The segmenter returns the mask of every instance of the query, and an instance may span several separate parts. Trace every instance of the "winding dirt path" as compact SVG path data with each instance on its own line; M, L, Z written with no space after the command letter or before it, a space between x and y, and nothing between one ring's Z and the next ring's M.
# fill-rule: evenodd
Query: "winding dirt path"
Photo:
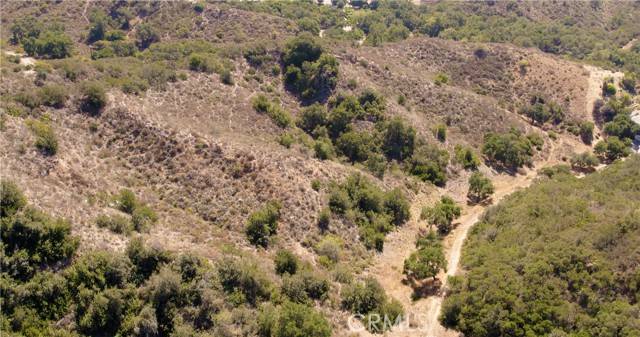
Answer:
M418 195L411 205L412 219L399 230L388 235L385 244L384 251L376 257L365 273L376 278L388 294L401 302L405 309L406 322L402 326L386 333L385 336L396 337L422 336L427 337L449 337L460 336L459 332L445 329L439 322L438 318L447 290L447 277L458 274L463 245L470 229L480 218L488 206L480 205L464 205L456 227L443 241L447 262L447 271L437 276L441 283L431 295L414 300L414 289L407 284L402 272L404 260L415 250L414 243L421 230L426 229L427 225L418 218L422 207L432 204L442 195L459 195L461 191L450 188L436 189L431 193ZM578 153L591 148L569 137L560 136L557 141L551 142L546 156L523 174L512 175L492 173L495 190L493 197L494 204L510 194L527 187L536 179L539 169L559 164L563 155L568 149ZM596 100L601 98L601 85L606 77L613 76L617 83L623 74L600 69L595 67L585 66L590 73L585 110L585 119L593 121L592 111ZM370 336L369 332L361 332L360 336Z

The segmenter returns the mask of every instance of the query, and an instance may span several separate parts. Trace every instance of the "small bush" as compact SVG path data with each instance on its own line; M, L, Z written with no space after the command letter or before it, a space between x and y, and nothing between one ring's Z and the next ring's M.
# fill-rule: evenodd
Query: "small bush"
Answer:
M322 105L316 103L309 106L304 109L303 110L299 120L297 121L296 125L309 134L313 134L316 129L327 124L327 112L326 108Z
M335 236L327 235L316 245L315 250L318 255L327 262L332 265L338 262L342 253L342 248L343 244L341 239Z
M203 12L205 8L205 4L200 2L195 4L194 4L193 8L197 13L201 13Z
M278 143L286 148L290 148L291 146L294 142L294 136L289 133L283 133L278 139Z
M325 231L329 229L330 222L331 218L331 213L330 209L326 208L324 208L319 212L318 217L317 224L321 231Z
M105 90L102 83L97 82L85 82L82 87L81 91L82 95L81 102L81 106L82 110L92 113L98 113L106 106L107 102L107 98Z
M122 189L119 193L118 198L117 196L118 209L125 213L132 214L138 205L138 202L134 193L130 190L126 189Z
M160 37L151 25L142 23L136 27L136 31L135 33L136 37L136 41L138 48L142 50L147 48L153 43L160 41Z
M594 124L588 121L584 121L580 123L580 125L579 134L582 140L585 144L591 144L593 140L593 136Z
M480 160L476 154L474 153L472 149L468 147L464 147L460 145L456 145L454 149L455 157L455 161L465 169L468 170L476 170L480 165Z
M383 143L382 148L384 152L389 159L393 159L401 161L410 158L414 152L416 136L416 132L414 128L406 124L405 122L398 118L394 118L386 125L383 137Z
M424 208L422 211L421 218L427 221L430 225L435 225L441 234L448 234L452 228L452 221L461 215L461 208L457 205L453 199L447 196L443 196L432 208Z
M15 100L19 103L26 107L30 109L34 109L38 107L42 104L41 97L35 93L33 92L20 92L15 96Z
M231 296L238 297L241 301L245 301L252 305L256 304L258 300L268 299L270 292L270 282L265 278L265 274L256 264L249 260L230 257L225 257L216 264L216 268L219 281L224 291Z
M325 318L313 308L302 304L289 303L285 303L282 308L274 325L271 329L272 332L271 336L276 337L302 336L325 337L330 337L332 333L331 327Z
M484 155L492 162L512 170L522 166L531 162L531 158L534 152L531 139L523 136L517 131L513 131L508 133L502 134L490 133L485 136L484 144L482 150Z
M266 113L272 120L275 124L283 128L287 127L292 123L292 119L289 113L287 112L275 102L270 102L266 96L262 95L258 95L252 99L252 105L255 110L260 113Z
M0 183L0 218L8 217L14 214L24 207L27 202L26 198L18 187L14 182L7 180L2 180Z
M490 179L486 177L481 173L476 171L470 176L469 181L469 187L467 197L474 202L478 202L487 199L494 191L494 187Z
M141 206L135 208L132 214L132 223L135 230L142 233L144 232L148 232L151 226L152 226L157 222L158 218L156 214L153 210L146 206Z
M23 41L23 47L26 53L31 56L41 57L53 59L61 59L70 56L73 49L73 43L71 39L61 31L46 31L34 38L29 38Z
M449 82L449 78L446 74L442 73L438 73L435 77L434 82L436 85L440 86Z
M606 96L614 96L617 92L617 90L615 84L610 82L605 82L603 85L603 95Z
M280 212L281 206L279 202L275 201L270 201L261 209L251 214L249 218L245 232L250 243L257 246L267 247L271 236L275 235L277 231L277 223L280 217Z
M289 251L285 250L279 250L276 254L275 261L274 259L275 265L275 270L278 275L281 275L287 273L291 275L295 274L297 272L299 263L298 259L294 254Z
M119 215L111 215L113 216L105 215L100 215L96 220L97 226L101 228L106 228L115 233L122 234L128 234L134 229L130 221L127 217Z
M34 134L36 138L35 147L41 152L46 155L52 156L56 154L58 150L58 143L56 135L52 127L48 124L44 122L36 120L27 121L29 127Z
M630 154L630 150L627 144L626 144L617 137L611 136L597 143L594 148L594 152L601 157L606 160L613 161L627 156Z
M436 138L441 142L445 142L446 141L447 129L445 124L438 124L434 129L434 133Z
M572 168L582 171L591 171L595 170L595 167L600 164L598 157L588 152L583 152L585 153L575 154L571 157L570 161Z
M314 144L314 149L315 157L321 160L333 159L335 156L335 150L331 141L327 138L318 138Z
M234 81L231 72L228 70L226 69L221 72L220 77L223 84L229 85L233 85L234 83Z
M63 108L68 97L64 87L57 85L49 85L42 87L39 91L40 102L44 105L57 108Z

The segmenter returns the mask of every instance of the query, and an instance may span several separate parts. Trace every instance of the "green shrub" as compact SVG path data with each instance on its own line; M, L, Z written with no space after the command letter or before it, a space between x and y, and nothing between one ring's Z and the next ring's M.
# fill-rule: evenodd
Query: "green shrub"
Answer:
M22 285L18 288L17 300L22 308L26 308L35 309L39 318L55 320L59 320L68 312L71 301L70 295L66 280L62 275L48 271L43 271L36 274L29 282ZM5 312L5 308L3 305L3 313Z
M230 257L225 257L216 264L216 268L219 280L223 290L228 294L232 296L238 296L243 300L254 306L260 300L265 300L269 298L270 290L271 285L257 265L254 263L245 259L238 259Z
M599 158L594 155L587 152L583 152L585 153L575 154L571 157L570 162L573 169L584 171L593 171L600 163Z
M412 279L421 280L432 277L434 280L441 269L446 270L446 266L447 262L442 249L441 245L432 245L434 246L421 247L410 255L404 262L403 273Z
M123 311L126 310L124 300L120 291L115 289L111 289L97 294L85 303L79 306L77 310L79 313L77 320L78 330L89 335L97 335L101 333L111 334L115 334L120 327L123 316Z
M133 266L127 257L121 254L116 254L106 251L92 251L83 255L71 266L64 273L74 297L78 295L81 290L101 291L110 288L124 288L130 280L133 270Z
M325 231L329 229L330 222L331 220L331 213L330 209L326 208L324 208L319 212L318 217L317 224L321 231Z
M286 148L290 148L291 146L294 142L294 138L292 134L288 133L283 133L278 139L278 143Z
M233 78L231 72L227 69L226 69L221 72L220 77L223 84L229 85L233 85L234 83Z
M445 150L440 149L433 145L425 145L416 149L413 155L409 160L407 167L410 173L418 177L424 181L429 181L438 186L442 186L447 182L446 170L449 160L449 153Z
M278 318L271 330L272 332L271 336L276 337L304 336L323 337L330 337L332 333L331 327L324 317L314 309L303 304L289 303L285 303L282 307L279 313Z
M59 59L69 57L73 49L73 43L71 39L61 31L45 31L37 37L31 37L24 40L22 44L25 51L28 55L53 59Z
M474 202L479 202L488 198L494 192L494 188L493 184L490 179L485 176L481 173L476 171L477 172L472 173L470 177L468 182L469 186L467 197Z
M257 246L267 247L271 236L275 235L277 231L277 223L280 218L280 214L281 204L276 201L270 201L261 209L251 214L249 217L245 232L250 243Z
M24 91L19 93L15 96L15 100L24 106L30 109L34 109L38 107L42 104L41 97L34 92L26 92Z
M158 218L155 212L150 208L146 206L139 206L134 209L132 213L131 221L135 230L141 233L148 232L150 228L157 222Z
M285 82L288 88L305 99L315 99L321 96L328 96L335 87L337 83L338 69L338 62L335 57L324 53L321 47L313 36L308 33L303 33L288 42L282 57L282 61L285 68Z
M190 56L189 61L189 68L194 71L203 72L208 73L221 72L223 68L222 65L217 58L210 54L200 53L195 53Z
M434 206L429 208L427 207L423 208L421 218L427 221L430 225L435 225L441 234L448 234L452 228L452 221L461 215L461 208L457 205L453 199L447 196L442 196L440 200Z
M116 199L118 209L125 213L132 214L138 205L135 194L131 190L127 189L121 189Z
M287 112L275 102L270 102L266 96L260 94L252 99L252 105L255 110L260 113L266 113L272 120L275 124L283 128L287 127L292 123L292 119L289 113Z
M335 150L331 141L327 138L322 137L315 141L314 145L314 149L315 157L322 160L333 159L335 156Z
M107 98L105 90L102 83L96 82L86 82L82 85L81 94L82 92L81 103L81 107L84 111L96 114L100 112L107 104Z
M579 134L582 140L585 144L591 144L593 140L593 136L594 124L588 121L584 121L580 123L580 125Z
M386 193L384 197L384 204L385 212L392 216L392 222L396 225L400 225L406 223L410 218L410 206L409 202L404 195L400 190L396 188Z
M435 136L440 142L444 142L446 141L447 129L445 124L439 124L435 126L434 132Z
M147 48L153 43L160 41L160 37L151 25L144 23L140 23L142 24L137 25L135 34L136 38L136 42L138 46L138 48L142 50Z
M315 250L319 257L330 265L333 265L338 262L342 253L342 248L343 244L341 239L337 237L331 235L327 235L315 246Z
M326 107L317 103L313 104L303 109L300 117L296 124L299 127L306 132L312 135L316 129L327 124L327 112Z
M464 147L460 145L456 145L454 148L455 157L455 161L465 169L468 170L476 170L480 165L480 160L470 147Z
M594 152L600 157L609 161L613 161L627 156L631 153L628 145L615 136L611 136L597 143L594 148Z
M359 282L348 286L341 292L342 302L342 307L349 311L363 316L362 318L365 328L374 333L381 333L392 328L392 325L396 323L396 319L405 313L399 301L393 300L389 300L384 290L376 280L370 277L365 279L363 283Z
M633 141L636 135L640 135L640 125L637 124L631 119L630 114L624 113L619 113L614 117L612 121L608 122L604 125L604 131L607 135L611 136L615 136L619 138L624 141L626 140Z
M171 69L165 64L161 62L156 62L152 63L143 65L140 74L141 78L145 80L150 86L161 89L165 88L167 82L173 82L177 81L177 76L175 70Z
M636 93L636 89L637 81L636 76L633 74L627 73L621 81L621 84L624 89L630 93L634 94Z
M605 82L603 85L603 95L606 96L613 96L616 94L617 90L615 84L610 82Z
M41 212L31 208L26 209L5 221L0 222L1 229L0 234L3 244L5 260L3 270L13 271L12 277L22 280L27 280L32 277L36 269L45 268L66 261L72 257L78 246L78 239L71 235L71 225L63 219L54 219ZM5 208L3 212L12 212L20 202ZM20 263L20 265L13 264Z
M281 275L287 273L291 275L295 274L297 272L299 263L298 259L294 254L289 251L281 249L277 252L274 260L275 264L275 270L278 275Z
M140 284L147 280L151 275L157 271L164 265L171 261L171 257L169 253L155 246L148 247L140 237L134 237L129 242L126 249L126 253L130 260L133 264L134 268L132 279L136 284Z
M48 124L44 122L37 120L32 119L27 121L28 126L34 134L36 138L35 147L44 154L50 156L55 155L58 150L58 144L57 137L52 127Z
M370 155L371 149L375 147L374 140L368 132L348 131L350 132L343 133L336 141L336 146L340 153L348 158L352 162L361 162L367 160L368 156Z
M277 105L272 105L272 108L268 112L269 116L276 125L282 128L286 128L292 124L292 118L289 113L279 106Z
M505 168L512 170L530 163L533 152L533 145L529 138L522 136L518 131L513 131L504 134L490 133L486 134L484 138L484 143L482 151L489 161Z
M332 212L339 214L345 214L347 210L348 210L352 207L350 198L346 191L342 189L336 188L331 193L329 196L329 206Z
M114 215L110 216L106 215L101 215L97 217L96 222L97 226L101 228L106 228L110 230L115 233L122 234L128 234L134 229L129 219L123 216L119 215Z
M349 218L353 218L358 225L361 239L367 248L372 249L382 250L385 235L393 228L393 224L400 225L409 218L408 203L399 190L394 190L386 194L374 184L358 173L349 177L343 184L332 186L329 196L329 207L335 214L348 214Z
M193 8L197 13L201 13L203 12L205 8L205 4L203 3L197 3L195 4L194 4Z
M40 99L41 104L52 107L59 108L63 108L68 97L66 91L63 86L57 85L48 85L40 88L38 95Z
M249 64L255 67L260 67L274 60L273 56L270 53L267 49L264 43L258 42L258 43L251 45L244 51L243 55ZM278 72L279 74L279 68L277 68Z
M45 29L42 23L32 16L24 16L16 19L10 28L11 34L10 42L13 44L19 44L23 43L26 39L33 38L37 38L41 33Z
M414 128L407 125L399 118L394 118L386 125L383 137L383 142L382 149L388 158L401 161L409 158L413 155L415 144L416 133Z
M435 75L434 83L439 86L440 86L444 84L448 84L449 80L449 76L443 73L439 73Z
M22 192L18 187L13 181L5 180L0 180L0 218L8 217L11 216L20 210L25 206L27 202L26 198Z

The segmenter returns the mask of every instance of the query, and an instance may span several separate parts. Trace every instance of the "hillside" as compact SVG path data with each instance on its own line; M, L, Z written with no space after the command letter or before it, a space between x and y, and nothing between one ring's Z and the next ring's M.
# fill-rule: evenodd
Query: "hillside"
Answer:
M531 183L546 167L571 164L578 175L629 155L629 143L640 130L625 119L636 102L636 82L630 67L589 60L612 70L585 65L564 51L550 52L504 39L492 41L472 35L465 37L427 33L424 26L434 13L472 12L481 17L510 16L512 9L445 3L416 7L405 1L380 2L379 6L359 9L285 2L57 2L5 2L1 3L0 175L3 185L3 216L2 306L6 309L0 328L4 333L29 336L143 336L141 329L150 329L147 336L283 336L290 321L301 335L348 336L353 332L345 318L361 312L368 333L379 334L391 327L370 324L375 314L403 318L431 310L429 329L442 329L434 319L447 290L446 267L454 276L463 239L487 205ZM422 278L409 285L405 260L419 248L415 241L434 227L439 231L433 248L444 258L432 281ZM592 13L577 19L579 30L602 29L622 10L637 11L632 5L605 4L606 18ZM440 203L449 196L460 214L443 225L426 211ZM527 4L526 20L542 25L560 20L550 10ZM472 176L491 186L492 193L476 197L469 193ZM623 18L615 39L606 33L605 40L614 44L630 36L629 23ZM49 291L27 296L39 282L47 282ZM30 240L20 241L23 228L36 233ZM102 315L115 305L121 314L106 318ZM60 248L49 260L43 258L50 246ZM572 4L566 13L581 12L582 5ZM435 288L422 294L416 283ZM56 302L56 308L42 308L45 301ZM311 317L307 327L299 311ZM386 333L404 333L397 327Z
M639 222L640 191L637 179L640 168L640 157L636 156L580 180L564 173L544 179L527 190L515 193L497 206L490 208L473 229L465 246L462 263L467 272L451 281L451 294L445 302L441 318L445 324L460 330L467 335L479 336L516 335L563 335L573 333L603 336L608 335L633 336L639 333L640 325L637 316L637 283L639 258L637 246Z

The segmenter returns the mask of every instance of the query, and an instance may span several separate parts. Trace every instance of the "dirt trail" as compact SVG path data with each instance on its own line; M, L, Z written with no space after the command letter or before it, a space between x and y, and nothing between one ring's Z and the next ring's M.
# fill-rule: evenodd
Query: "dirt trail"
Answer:
M407 336L446 337L460 336L457 331L448 330L439 324L438 317L446 292L447 277L458 273L463 244L469 231L478 220L487 207L482 205L464 206L456 227L443 241L448 267L446 273L442 272L437 278L443 283L435 293L413 301L414 290L407 284L402 273L404 260L415 250L414 245L417 234L427 226L418 218L422 207L432 204L442 195L454 192L450 189L438 189L432 193L418 195L411 206L412 219L399 230L387 236L384 251L376 257L365 273L375 277L390 296L400 301L404 305L407 322L401 327L386 333L385 336ZM493 205L515 191L528 187L535 180L539 169L559 164L567 149L577 152L586 151L589 147L569 137L561 136L557 141L551 142L545 159L538 161L533 168L527 170L524 174L512 175L493 173L494 190ZM584 67L590 71L589 88L586 95L585 119L593 121L592 111L595 101L601 98L601 85L606 77L611 76L618 82L623 75L589 66ZM365 331L361 336L370 336Z

